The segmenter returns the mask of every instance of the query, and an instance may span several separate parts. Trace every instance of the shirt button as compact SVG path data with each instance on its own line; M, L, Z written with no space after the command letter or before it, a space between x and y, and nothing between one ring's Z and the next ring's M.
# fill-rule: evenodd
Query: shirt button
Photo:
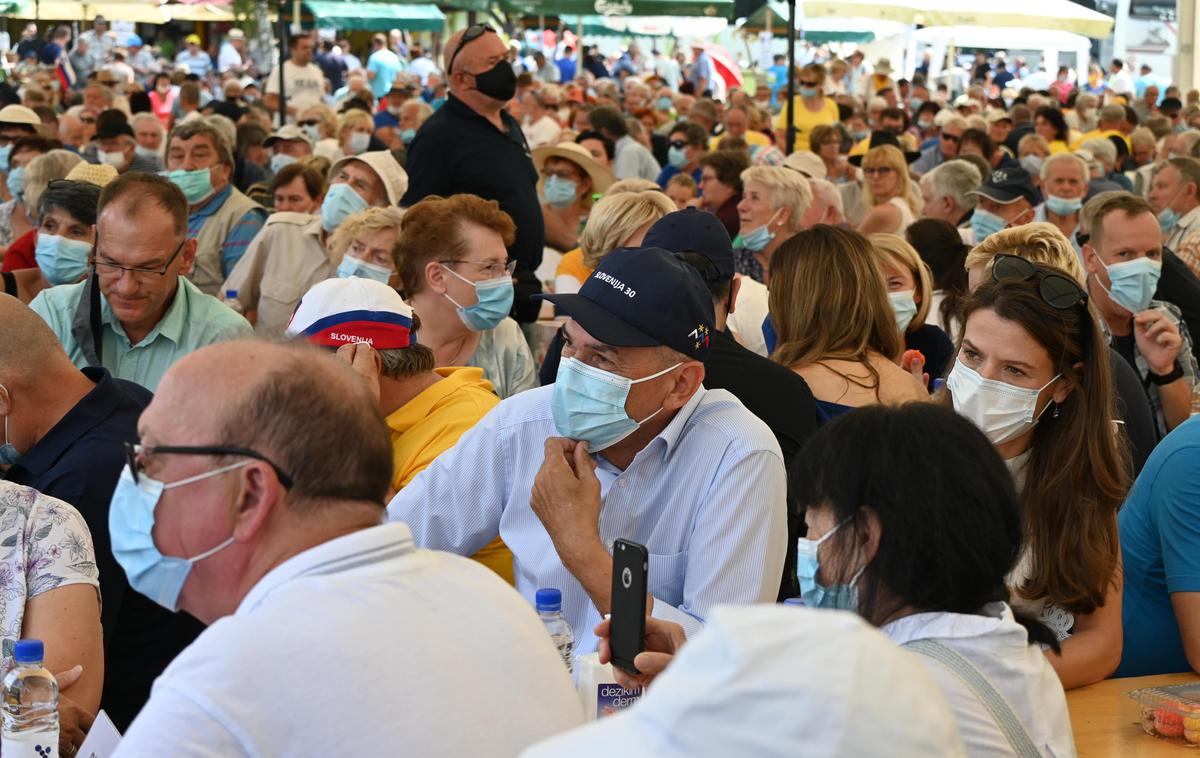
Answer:
M618 482L620 487L623 488L627 487L627 483L628 483L627 479L623 478L622 478L618 480Z

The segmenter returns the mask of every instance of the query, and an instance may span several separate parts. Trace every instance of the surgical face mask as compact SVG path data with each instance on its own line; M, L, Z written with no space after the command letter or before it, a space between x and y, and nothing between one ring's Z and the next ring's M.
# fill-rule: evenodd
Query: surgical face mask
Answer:
M168 171L167 178L178 186L184 193L190 205L196 205L211 196L215 190L212 184L210 169L198 169L193 171L181 170Z
M914 97L909 99L909 105L912 113L917 113L924 104L924 101L916 97ZM932 126L932 121L927 122ZM923 126L922 128L928 128Z
M348 278L355 277L368 279L387 284L394 273L391 269L345 255L337 270L337 277L342 278Z
M1028 154L1019 159L1020 164L1031 176L1035 176L1039 175L1043 162L1043 158L1035 154Z
M153 533L156 509L163 491L191 484L247 465L248 460L167 484L152 479L141 473L136 484L128 465L123 470L111 499L109 511L109 528L113 554L135 590L172 612L178 611L178 599L192 566L234 543L233 536L211 549L191 558L164 556L154 544Z
M1079 211L1082 206L1082 199L1078 198L1064 198L1051 195L1047 195L1045 201L1046 209L1059 216L1069 216Z
M24 186L24 167L18 167L11 170L6 177L6 183L10 196L14 199L20 201Z
M109 165L119 170L125 167L127 161L124 152L119 151L109 152L101 150L97 153L99 162L104 165Z
M1172 229L1177 223L1181 215L1172 208L1168 207L1156 215L1161 229L1165 233Z
M287 166L296 163L297 159L290 155L283 153L277 153L271 156L270 163L270 167L273 173L277 173Z
M770 218L766 224L739 235L741 242L741 246L752 252L760 252L772 242L775 237L775 233L770 230L770 225L776 220L777 213Z
M820 568L819 547L841 528L848 520L837 525L818 540L799 538L797 542L797 575L801 591L801 598L807 607L858 612L858 594L857 583L865 568L861 566L847 584L825 586L820 584L816 578Z
M401 131L400 136L405 145L411 144L416 135L416 129L410 128Z
M970 223L975 236L975 244L980 244L989 236L1004 229L1007 225L1007 221L1000 216L976 207L971 218Z
M1037 413L1037 403L1041 393L1062 375L1057 375L1039 389L1028 389L999 381L987 379L957 360L947 380L946 387L950 391L956 412L973 422L995 446L1016 438L1034 428L1041 416ZM1051 406L1047 403L1042 413Z
M932 129L935 125L934 120L930 119L918 119L918 127L922 130L927 130Z
M319 128L317 125L310 124L301 126L302 131L315 143L321 139Z
M402 111L402 106L390 106L390 104L387 108L388 113L394 116L399 117Z
M323 228L327 232L331 232L335 229L349 216L362 211L368 207L366 202L349 184L339 183L330 186L322 203L321 210Z
M347 142L347 146L350 153L354 155L358 155L366 152L369 146L371 135L363 132L354 132L349 135Z
M1136 314L1149 308L1162 272L1162 263L1144 256L1133 260L1107 265L1100 261L1108 275L1111 287L1106 290L1111 300L1131 313Z
M0 465L10 466L16 463L20 459L21 454L11 442L9 434L9 417L7 414L4 419L4 443L0 448ZM8 390L4 385L0 385L5 391L8 395Z
M0 146L0 171L8 172L10 167L10 159L13 146L11 142L10 144L4 146Z
M49 282L54 285L73 283L79 281L86 272L92 245L87 241L72 239L60 236L38 233L35 251L35 259L38 266Z
M599 452L625 439L643 424L661 412L661 408L640 421L631 419L624 408L632 385L658 378L678 368L681 362L650 376L634 380L590 366L572 357L560 360L552 398L552 416L557 432L568 439L588 442L589 452Z
M140 145L135 145L135 154L147 158L161 158L161 153L157 150Z
M856 141L861 141L868 138L870 136L870 132L867 130L863 130L859 131L855 131L851 132L851 137Z
M673 102L670 97L661 97L656 100L656 109L664 112L672 110Z
M686 149L672 146L668 151L668 164L677 169L681 169L687 164L688 160L686 153Z
M501 60L493 68L481 73L473 75L475 80L475 88L484 95L498 101L507 102L514 97L516 90L516 76L512 67L507 60Z
M914 298L916 290L889 292L889 299L895 316L898 329L902 335L906 332L917 312L918 308Z
M796 89L800 96L804 98L813 98L817 96L819 91L817 88L800 87Z
M568 207L575 201L578 187L574 181L556 176L550 176L544 180L544 193L546 200L552 207L562 209Z
M470 330L481 332L496 328L510 312L515 296L511 277L507 275L493 279L476 282L467 279L443 264L443 268L449 273L474 287L476 292L477 303L470 306L462 306L446 293L445 297L457 307L459 317Z

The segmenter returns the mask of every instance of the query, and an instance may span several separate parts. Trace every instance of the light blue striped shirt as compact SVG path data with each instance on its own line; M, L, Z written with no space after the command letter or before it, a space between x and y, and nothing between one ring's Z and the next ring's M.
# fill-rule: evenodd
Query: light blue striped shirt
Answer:
M649 552L649 589L655 600L652 615L681 624L690 635L700 629L707 611L715 604L773 601L777 595L786 550L785 471L780 450L769 428L727 391L700 389L658 436L639 452L625 472L596 455L602 502L599 533L608 549L618 537L646 545ZM554 587L562 590L564 615L574 630L577 650L588 653L597 645L593 630L600 616L582 585L563 565L548 534L529 504L533 482L544 460L544 440L557 435L551 415L552 385L517 394L501 403L398 494L388 506L389 519L408 522L419 546L470 556L499 534L513 553L517 588L532 604L537 588Z

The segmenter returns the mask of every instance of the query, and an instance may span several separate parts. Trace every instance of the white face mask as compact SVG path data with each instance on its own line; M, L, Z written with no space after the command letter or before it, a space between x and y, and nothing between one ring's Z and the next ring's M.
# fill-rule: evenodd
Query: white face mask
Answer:
M1057 375L1039 389L1027 389L999 381L987 379L958 360L947 379L946 387L951 393L954 407L957 412L970 420L996 445L1009 441L1031 430L1038 423L1037 404L1040 394L1062 375ZM1042 413L1051 406L1047 403Z

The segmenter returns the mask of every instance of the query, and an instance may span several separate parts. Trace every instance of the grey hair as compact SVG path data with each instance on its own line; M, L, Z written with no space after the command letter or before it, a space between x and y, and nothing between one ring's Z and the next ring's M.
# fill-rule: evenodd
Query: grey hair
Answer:
M930 189L935 198L948 197L959 207L966 209L974 208L976 204L976 197L970 193L978 189L983 181L982 174L976 166L964 160L951 160L940 165L922 177L921 185Z
M840 192L834 184L825 179L815 178L809 178L808 182L814 198L814 200L818 199L824 204L835 209L840 217L844 217L844 203Z
M183 123L171 130L167 138L167 151L169 152L172 141L176 138L186 140L199 135L207 136L218 153L219 161L232 169L234 165L233 150L221 128L204 118L200 118ZM233 137L236 142L236 129Z
M1044 182L1048 177L1052 166L1058 163L1068 162L1076 165L1082 173L1085 183L1090 179L1090 170L1086 161L1077 155L1069 153L1058 153L1049 157L1043 161L1040 171L1040 177Z
M1110 166L1112 166L1117 161L1117 151L1115 146L1111 141L1106 138L1094 138L1084 141L1079 147L1089 152L1098 160Z

